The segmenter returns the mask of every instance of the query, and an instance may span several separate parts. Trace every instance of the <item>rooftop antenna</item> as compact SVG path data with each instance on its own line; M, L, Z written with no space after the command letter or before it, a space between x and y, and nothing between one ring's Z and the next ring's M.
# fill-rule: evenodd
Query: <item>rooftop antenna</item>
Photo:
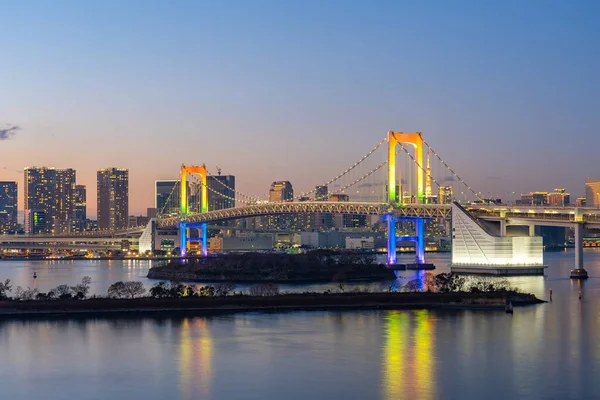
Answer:
M216 169L217 168L218 175L221 176L221 170L217 165Z

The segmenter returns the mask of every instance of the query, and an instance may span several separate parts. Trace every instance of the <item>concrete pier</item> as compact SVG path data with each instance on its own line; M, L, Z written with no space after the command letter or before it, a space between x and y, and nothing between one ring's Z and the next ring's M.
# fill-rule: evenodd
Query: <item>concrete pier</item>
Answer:
M575 269L571 270L570 279L587 279L588 277L587 271L584 269L583 262L583 238L584 234L583 230L583 223L578 223L574 225L575 241Z

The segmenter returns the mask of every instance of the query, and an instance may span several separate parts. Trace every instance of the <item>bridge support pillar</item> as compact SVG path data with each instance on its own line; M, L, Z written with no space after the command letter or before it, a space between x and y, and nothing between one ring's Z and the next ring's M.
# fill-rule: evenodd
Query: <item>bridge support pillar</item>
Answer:
M179 222L179 228L180 250L180 257L186 257L187 253L187 223L183 222Z
M425 244L424 237L425 229L424 222L425 222L423 218L417 218L415 224L417 241L416 242L416 249L415 264L425 264Z
M574 227L575 239L575 269L571 270L571 275L569 276L573 279L587 279L588 277L587 271L583 268L583 243L584 229L583 223L576 223Z
M205 223L201 224L201 229L202 249L202 255L206 257L208 255L207 242L207 225L208 224Z
M397 264L396 244L397 240L396 235L396 218L393 213L385 214L384 218L387 222L387 264L392 265Z

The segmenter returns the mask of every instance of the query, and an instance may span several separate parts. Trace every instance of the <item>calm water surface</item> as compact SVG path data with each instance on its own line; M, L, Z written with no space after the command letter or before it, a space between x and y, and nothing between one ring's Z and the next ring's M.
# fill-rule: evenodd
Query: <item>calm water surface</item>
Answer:
M513 316L500 312L448 311L398 311L251 313L204 318L133 318L65 319L26 321L0 321L0 376L1 398L16 399L400 399L600 399L600 252L585 251L585 264L591 278L581 286L567 278L574 259L571 252L546 254L547 276L511 278L513 284L547 299L548 288L553 288L553 302L542 305L516 309ZM109 284L118 280L140 280L149 286L153 283L145 278L149 262L85 262L59 263L2 261L0 265L0 279L10 278L17 285L33 287L32 273L35 268L38 274L37 287L44 291L63 283L74 284L86 275L92 276L94 292L105 293ZM428 258L444 271L449 255L433 255ZM416 273L408 272L405 279L416 277ZM286 290L303 290L307 287L290 287ZM315 285L307 289L323 288L327 285ZM584 299L577 298L581 289Z

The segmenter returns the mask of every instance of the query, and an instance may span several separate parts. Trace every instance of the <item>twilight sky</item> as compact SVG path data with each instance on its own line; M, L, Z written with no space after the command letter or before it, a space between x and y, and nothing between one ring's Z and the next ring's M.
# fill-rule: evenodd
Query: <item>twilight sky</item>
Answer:
M153 180L176 178L181 163L216 165L236 176L239 190L263 195L273 180L291 180L296 191L307 190L345 169L382 139L388 130L423 131L425 138L475 190L507 197L506 193L566 187L574 195L582 195L584 178L600 175L599 149L600 103L600 1L484 1L336 1L320 0L172 1L130 0L44 1L0 0L0 128L12 123L23 128L7 140L0 140L0 180L18 180L22 207L23 166L32 165L76 168L79 183L88 185L88 215L95 215L96 168L117 166L130 168L130 214L140 214L153 205Z

